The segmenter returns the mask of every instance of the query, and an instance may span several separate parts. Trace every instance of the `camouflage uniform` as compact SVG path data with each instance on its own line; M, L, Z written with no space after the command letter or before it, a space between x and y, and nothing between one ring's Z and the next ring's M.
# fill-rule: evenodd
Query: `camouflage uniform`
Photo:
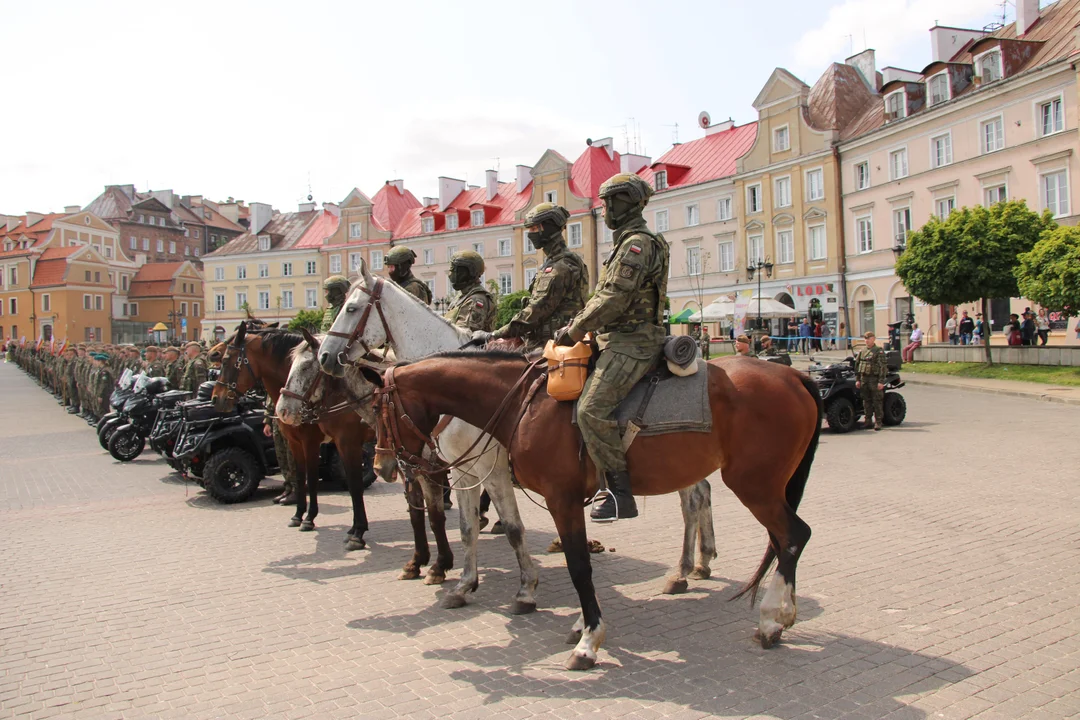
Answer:
M860 384L860 390L867 428L873 426L876 430L882 427L884 390L878 390L878 384L884 384L887 372L887 360L886 355L881 346L875 344L860 351L856 357L856 379Z
M180 389L192 392L193 393L197 392L201 384L207 381L208 377L208 367L204 356L198 355L187 362L180 384Z
M411 268L416 258L415 252L405 246L397 246L388 253L384 261L386 265L394 269L390 272L390 279L400 287L426 304L430 306L432 302L432 293L427 284L413 275Z
M324 311L323 318L319 328L320 333L325 333L330 330L345 301L349 287L349 281L344 277L337 274L326 279L323 283L324 292L328 307Z
M173 389L180 389L185 367L183 358L179 357L172 361L166 361L164 368L165 377L167 378L169 386Z
M527 233L534 246L543 249L546 259L529 286L530 297L528 305L511 319L509 323L494 332L493 338L521 337L524 341L526 351L541 347L554 336L557 330L567 325L583 309L588 292L588 270L583 260L568 249L562 233L569 215L563 207L544 202L530 210L525 217L525 227L540 226L542 231Z
M280 428L280 423L274 416L276 409L271 397L267 394L265 402L265 408L266 414L264 424L271 427L277 460L283 479L284 485L282 495L287 496L295 490L295 480L296 476L295 461L288 444Z

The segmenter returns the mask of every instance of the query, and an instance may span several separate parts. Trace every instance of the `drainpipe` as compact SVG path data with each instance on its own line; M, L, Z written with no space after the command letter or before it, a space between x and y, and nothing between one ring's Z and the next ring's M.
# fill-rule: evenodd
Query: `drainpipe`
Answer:
M844 215L844 207L842 189L842 177L838 145L834 144L832 150L835 168L835 183L840 211L838 221L839 254L840 289L843 302L842 316L849 338L852 334L852 326L850 321L849 306L846 272L846 239ZM847 340L847 348L851 347L850 340Z

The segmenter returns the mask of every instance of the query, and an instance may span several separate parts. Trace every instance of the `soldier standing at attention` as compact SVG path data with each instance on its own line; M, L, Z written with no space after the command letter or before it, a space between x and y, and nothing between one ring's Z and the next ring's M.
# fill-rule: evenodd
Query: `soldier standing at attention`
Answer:
M411 268L417 256L414 251L405 246L397 246L390 250L385 259L385 263L389 271L389 276L392 281L406 291L430 306L432 301L432 293L426 283L413 275Z
M588 332L594 332L600 352L594 372L588 378L578 403L577 418L584 442L595 465L606 495L602 503L594 504L590 516L597 523L638 516L618 423L613 418L615 409L642 377L654 367L661 354L666 335L663 325L669 262L669 248L663 237L650 231L642 213L654 190L638 175L620 173L606 180L598 190L605 207L605 224L612 230L614 247L605 261L594 295L570 324L558 332L556 342L561 345L571 345L582 340Z
M325 333L329 331L342 308L347 296L350 285L348 280L340 275L332 275L323 281L324 297L327 304L320 327L320 333Z
M562 232L571 214L564 208L551 203L543 203L534 207L526 214L524 222L527 235L533 246L543 251L546 259L529 286L530 296L528 305L514 316L508 323L491 334L496 339L520 337L525 343L526 352L541 347L554 337L555 332L566 325L584 308L588 290L588 272L584 260L569 250Z
M205 359L202 355L202 347L198 342L190 341L185 346L185 353L187 357L187 362L179 389L196 393L202 383L206 382L208 377L208 367Z
M159 355L160 351L158 347L154 346L149 346L145 349L146 359L146 366L145 370L148 375L152 377L166 377L165 365L160 359Z
M863 335L867 346L857 354L856 361L856 388L860 390L865 416L865 428L878 431L882 430L884 383L887 371L887 358L881 347L876 345L875 333L867 332Z
M703 359L707 361L710 359L711 349L711 339L707 329L703 325L701 328L701 334L699 340L699 344L702 356Z
M468 250L455 253L450 262L449 276L453 289L460 293L458 300L453 304L444 316L451 324L473 331L491 332L494 328L497 312L494 299L489 291L484 288L480 281L485 269L483 258L475 251Z
M180 352L178 348L173 346L167 346L164 351L164 375L167 379L169 387L173 389L180 389L180 384L182 379L184 367L183 363L180 359Z

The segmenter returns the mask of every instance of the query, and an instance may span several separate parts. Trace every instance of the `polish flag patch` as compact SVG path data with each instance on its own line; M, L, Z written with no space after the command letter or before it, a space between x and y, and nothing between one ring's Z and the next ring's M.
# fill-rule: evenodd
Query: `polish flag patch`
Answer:
M551 273L553 269L553 267L548 267L544 269L544 273Z
M481 308L481 310L484 306L484 303L481 301L477 301L475 304L476 308Z
M640 246L632 244L629 248L629 251L636 254L640 254L642 252L642 248Z

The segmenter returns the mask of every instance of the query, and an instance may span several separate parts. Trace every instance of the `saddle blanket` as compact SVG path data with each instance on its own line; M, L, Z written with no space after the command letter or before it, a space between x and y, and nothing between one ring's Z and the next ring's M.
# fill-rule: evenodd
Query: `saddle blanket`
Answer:
M699 358L697 362L697 373L684 377L678 377L665 372L648 399L643 411L642 406L652 382L653 373L649 373L617 407L616 416L621 432L625 433L628 425L632 420L640 429L636 434L642 436L658 435L676 432L710 432L712 418L708 390L708 364ZM575 400L573 418L576 426L577 404Z

